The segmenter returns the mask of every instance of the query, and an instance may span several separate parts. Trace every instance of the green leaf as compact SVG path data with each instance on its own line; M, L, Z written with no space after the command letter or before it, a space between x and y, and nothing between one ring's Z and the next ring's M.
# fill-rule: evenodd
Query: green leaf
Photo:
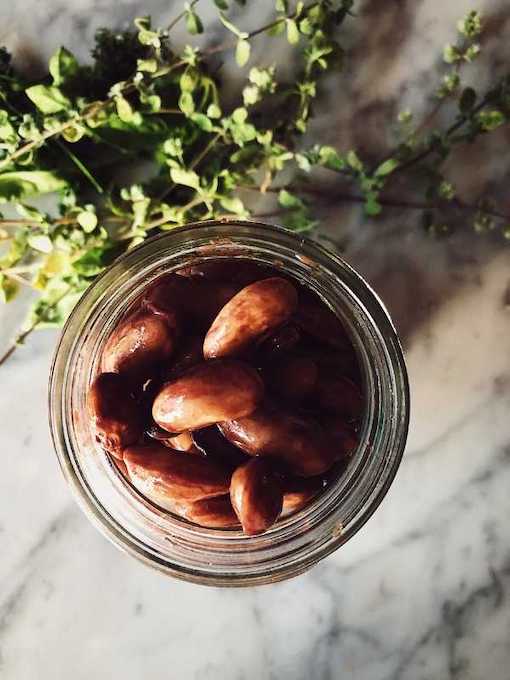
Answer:
M304 154L296 153L294 157L297 164L300 169L307 173L311 171L312 167L309 158Z
M253 105L260 100L260 91L258 87L254 85L249 85L244 88L242 93L243 95L243 103L247 106Z
M35 250L44 253L50 253L53 249L53 245L51 239L47 235L41 234L35 234L28 236L27 241L30 247Z
M346 159L349 166L353 169L358 172L363 172L363 164L359 158L354 150L348 152Z
M299 43L300 36L298 28L295 20L291 19L286 19L287 38L288 42L293 45Z
M16 295L19 291L19 284L15 281L11 279L6 275L0 272L0 300L6 303L11 301Z
M104 268L107 262L108 251L103 248L96 247L98 248L92 248L81 257L73 262L73 269L82 276L89 277L97 276Z
M399 164L398 160L394 158L390 158L385 161L379 165L375 171L374 175L377 177L382 177L386 176L390 174L397 168Z
M156 59L152 58L153 59L137 59L137 70L140 72L155 73L158 68L158 64Z
M477 119L483 131L493 131L504 123L506 119L503 113L497 110L490 111L482 111L478 114ZM2 176L0 174L0 181Z
M270 27L267 30L267 34L272 37L277 37L281 35L285 32L285 22L283 21L278 21L278 22L274 24Z
M66 186L66 182L50 171L39 171L29 171L7 172L0 174L0 202L6 202L22 200L30 196L58 191Z
M445 62L450 64L458 61L461 59L461 55L457 47L448 43L443 50L443 59Z
M183 152L182 139L179 137L171 137L164 141L163 146L163 152L171 157L181 159L182 162Z
M275 3L275 7L276 11L286 13L288 12L288 0L276 0Z
M456 71L452 71L452 72L445 75L443 77L441 86L438 88L437 95L440 98L446 97L457 89L460 83L460 76Z
M97 225L98 220L96 215L93 211L85 210L78 214L76 218L78 223L87 234L93 232Z
M248 117L248 112L246 108L242 107L237 107L232 113L232 120L237 124L244 124Z
M311 35L313 31L313 27L310 21L307 17L306 17L299 22L299 29L301 33L307 36Z
M200 34L203 32L203 25L199 17L193 10L186 11L186 26L189 33L193 35Z
M211 121L205 114L196 112L190 115L190 119L201 129L206 132L211 132L213 128L213 125Z
M77 142L85 135L86 129L82 126L78 124L74 124L69 126L68 126L63 130L62 135L65 140L71 143Z
M160 111L161 107L161 99L158 95L152 94L140 93L140 101L148 106L149 111L156 113Z
M250 56L251 48L250 43L244 39L239 39L236 46L235 56L237 64L241 67L245 66L249 60Z
M228 3L225 1L227 0L214 0L216 6L221 10L228 10Z
M55 86L35 85L26 89L25 93L40 111L46 114L56 113L70 108L71 103L59 89Z
M41 290L45 288L49 278L70 273L70 255L54 248L51 253L48 254L38 272L34 285Z
M180 89L184 92L193 92L199 84L200 80L200 76L198 72L195 68L188 67L182 74L179 80Z
M478 11L472 10L461 20L457 24L458 31L463 35L468 38L473 38L480 34L482 26L481 25L481 16Z
M408 109L406 109L399 112L397 118L398 122L403 124L407 124L411 122L413 117L413 113Z
M170 170L170 174L172 181L176 184L187 186L196 190L200 189L199 176L192 170L188 170L181 168L172 167Z
M221 109L215 104L213 103L208 106L207 111L207 115L209 118L216 119L220 118L222 114Z
M120 95L115 98L115 102L117 113L119 117L123 122L127 123L131 123L136 125L142 122L141 116L139 112L134 111L131 105L126 98Z
M278 202L282 207L289 208L303 208L304 204L302 200L298 197L284 189L281 189L278 195Z
M248 214L242 202L239 198L235 197L221 197L220 202L221 206L231 213L243 216L247 216Z
M472 62L479 54L481 49L479 44L475 43L475 44L470 45L465 51L463 55L463 59L468 62Z
M180 110L187 116L190 116L194 112L195 108L193 97L191 93L186 91L181 93L178 102Z
M319 147L319 161L323 166L333 170L339 171L345 168L345 161L340 155L335 148L327 145Z
M54 55L50 58L49 65L49 71L53 79L53 84L58 87L77 74L78 70L78 63L73 54L63 47L60 47Z
M243 38L247 37L247 34L241 31L233 24L226 18L224 14L220 12L220 19L224 26L235 35L239 38Z
M317 225L317 221L312 219L306 210L289 210L283 218L284 226L298 233L309 231L313 229Z
M18 138L16 131L9 119L9 115L6 110L0 109L0 140L7 141L11 140L15 143Z
M449 182L444 180L439 183L438 192L439 196L440 196L446 200L452 200L455 195L455 191L454 186Z
M157 49L161 48L161 42L159 32L151 30L151 26L150 17L137 17L134 21L135 26L139 29L138 38L139 41L142 45L151 46Z

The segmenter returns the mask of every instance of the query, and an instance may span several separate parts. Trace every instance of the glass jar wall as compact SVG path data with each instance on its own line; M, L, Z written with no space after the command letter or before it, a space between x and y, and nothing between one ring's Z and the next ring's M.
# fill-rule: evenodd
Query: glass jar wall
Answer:
M50 424L54 444L62 470L78 501L89 518L114 544L148 564L171 575L193 582L215 585L235 586L274 582L301 573L349 540L371 516L388 490L399 465L406 440L409 415L409 395L406 370L399 341L388 314L370 287L344 260L315 243L283 229L252 222L230 220L195 224L164 233L145 242L120 258L99 277L81 299L66 324L55 355L50 378ZM339 316L355 348L362 374L365 408L358 447L344 473L301 511L281 519L261 536L244 536L240 531L202 528L161 509L140 495L127 481L95 441L86 415L85 398L107 338L147 285L162 275L188 265L219 258L241 258L264 264L289 275L316 293Z

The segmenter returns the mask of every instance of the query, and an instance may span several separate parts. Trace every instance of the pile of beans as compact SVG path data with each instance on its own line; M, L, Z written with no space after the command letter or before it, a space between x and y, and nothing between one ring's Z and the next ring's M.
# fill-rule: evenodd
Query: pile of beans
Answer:
M200 526L227 529L241 526L246 535L261 534L282 516L301 509L338 475L357 446L357 433L364 406L356 355L340 321L318 297L293 279L273 269L244 260L212 260L164 276L148 287L129 314L122 319L105 344L99 371L87 394L87 408L96 439L129 481L147 500Z

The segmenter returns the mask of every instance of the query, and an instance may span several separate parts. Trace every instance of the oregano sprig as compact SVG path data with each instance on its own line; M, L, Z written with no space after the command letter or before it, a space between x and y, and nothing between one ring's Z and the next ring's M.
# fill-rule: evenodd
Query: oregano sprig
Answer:
M462 81L473 59L483 56L483 18L475 11L469 12L458 24L458 39L443 50L444 74L432 94L431 111L419 122L409 110L400 113L398 123L401 134L394 149L375 161L357 150L308 143L303 135L320 102L321 76L342 68L341 26L351 14L354 0L322 0L307 3L275 0L273 17L263 25L248 32L240 19L232 20L228 0L215 0L226 37L222 41L199 49L190 43L176 49L170 31L182 20L191 36L208 31L200 16L199 0L191 0L165 29L153 28L149 16L135 19L135 30L116 33L103 28L97 33L92 65L81 65L67 48L59 48L50 60L47 77L32 83L16 72L6 51L0 49L0 200L18 212L18 217L0 217L0 297L10 302L23 285L41 293L28 325L15 341L20 344L37 327L60 325L88 285L115 257L153 234L188 222L227 216L277 216L279 222L296 231L309 231L318 225L314 205L342 202L360 203L372 219L387 209L421 210L425 227L434 234L445 232L449 213L469 214L476 232L492 231L497 224L502 235L509 237L510 217L489 200L467 201L457 194L453 181L444 173L443 163L458 147L495 130L510 120L510 75L499 78L483 95ZM251 51L252 40L263 34L270 40L284 40L294 58L291 77L266 55L256 64ZM230 51L246 80L232 100L218 74L218 55ZM58 196L57 212L47 212L33 205L32 198L48 193ZM447 103L456 105L453 117L444 127L435 125L439 112ZM127 164L138 179L123 186L118 180ZM319 168L331 172L331 184L316 180ZM253 207L263 198L267 207ZM10 347L0 363L14 351Z

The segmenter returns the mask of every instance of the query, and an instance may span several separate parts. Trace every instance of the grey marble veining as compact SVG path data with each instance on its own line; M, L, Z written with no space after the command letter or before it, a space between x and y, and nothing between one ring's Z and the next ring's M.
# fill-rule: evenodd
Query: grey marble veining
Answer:
M46 426L46 381L56 333L40 332L0 370L0 454L3 462L0 478L0 677L8 680L137 678L193 680L469 680L510 678L510 360L509 253L467 236L457 236L448 243L432 241L415 229L412 215L396 210L383 222L365 223L356 205L332 207L325 216L329 234L345 246L347 258L365 274L389 306L404 339L412 389L412 419L408 446L398 476L378 512L352 541L304 576L270 587L242 590L202 588L167 579L119 553L98 534L74 504L57 467ZM400 108L426 111L442 44L452 39L456 19L473 5L466 0L439 3L435 0L378 2L364 1L358 18L342 31L354 65L340 81L331 78L324 94L327 112L313 129L313 136L344 149L354 144L376 155L390 143L390 122ZM151 12L157 24L175 16L177 3L89 0L21 0L0 5L0 37L27 67L47 58L61 41L85 57L95 29L102 25L126 25L135 15ZM486 153L477 147L468 150L451 171L463 191L476 191L489 180L497 190L507 170L504 155L493 152L508 139L503 130ZM504 68L508 53L509 13L505 1L485 0L476 4L490 14L488 48L492 56L474 71L480 82ZM0 310L0 342L6 344L25 308L23 302ZM270 13L270 2L252 3L250 22Z

